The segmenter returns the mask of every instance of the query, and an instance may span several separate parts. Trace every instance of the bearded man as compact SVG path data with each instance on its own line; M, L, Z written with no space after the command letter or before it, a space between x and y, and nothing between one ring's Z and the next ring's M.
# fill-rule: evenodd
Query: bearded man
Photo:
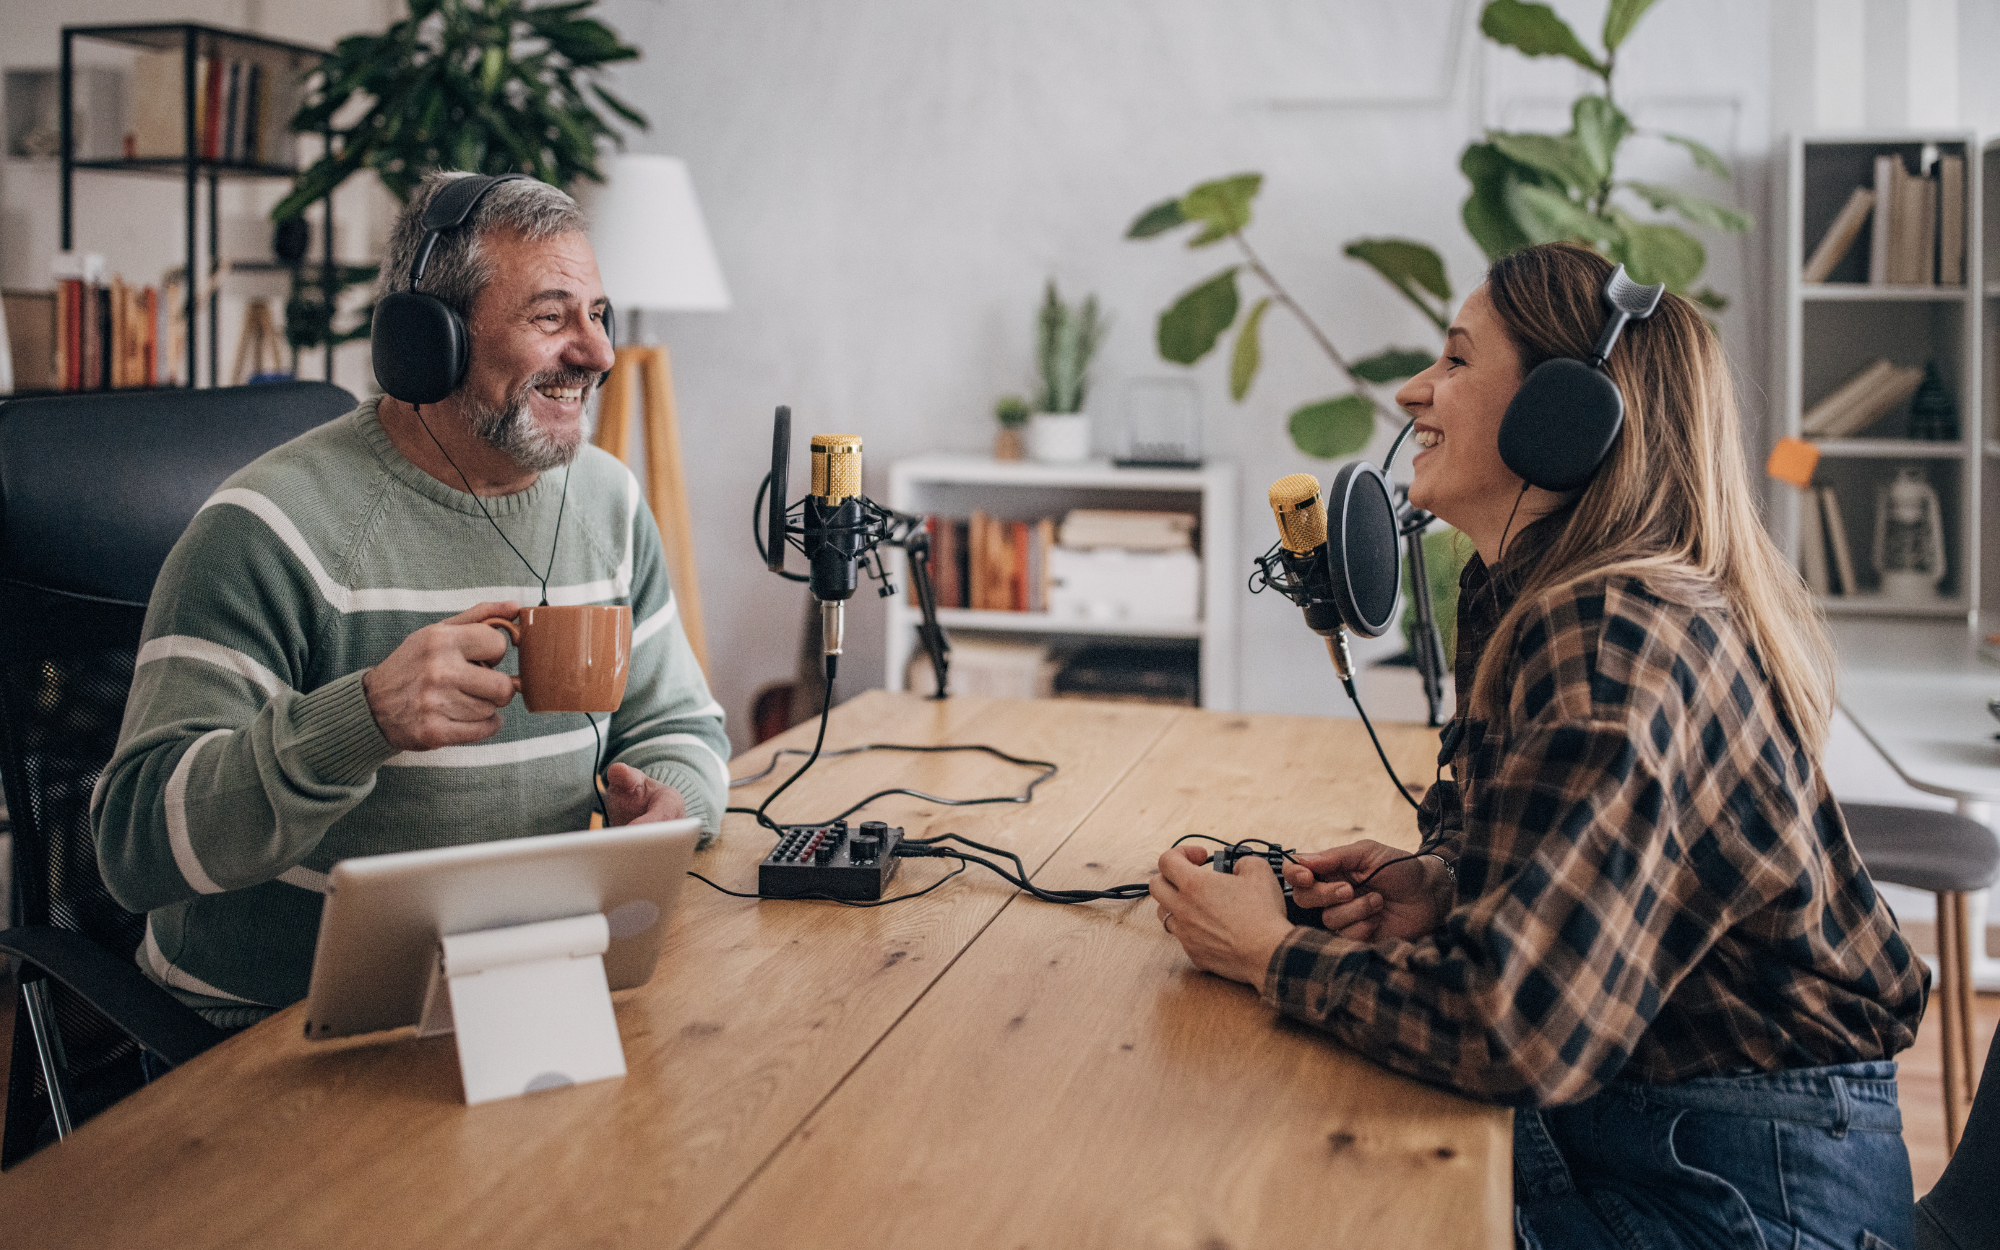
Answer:
M433 406L379 397L257 459L209 498L167 560L152 595L119 744L92 804L100 867L114 897L149 920L137 960L148 974L220 1027L244 1026L306 996L327 871L344 857L583 829L597 803L597 763L609 757L604 803L612 825L696 815L712 839L726 803L724 723L677 618L655 522L631 473L615 458L584 443L584 399L613 360L602 281L578 206L558 189L525 178L494 184L462 227L438 236L421 287L456 311L468 328L469 362L460 387ZM630 676L622 706L608 717L527 711L516 699L506 635L481 621L514 615L522 603L630 605L634 625ZM398 220L383 267L382 294L408 288L430 200L459 173L427 178Z

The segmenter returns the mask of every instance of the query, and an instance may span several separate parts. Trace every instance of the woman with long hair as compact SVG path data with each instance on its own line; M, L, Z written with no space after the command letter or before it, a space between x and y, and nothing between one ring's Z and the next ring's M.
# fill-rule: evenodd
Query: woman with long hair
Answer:
M1552 243L1501 258L1459 311L1442 357L1396 396L1417 422L1411 501L1453 524L1477 548L1461 579L1456 670L1458 709L1439 760L1454 776L1431 787L1420 812L1420 855L1364 840L1286 865L1298 903L1322 909L1324 930L1288 924L1277 878L1254 856L1229 877L1206 870L1201 849L1170 850L1153 887L1162 922L1201 968L1257 986L1267 1001L1383 1065L1472 1097L1515 1105L1516 1233L1525 1246L1910 1245L1912 1184L1897 1111L1894 1055L1913 1042L1928 981L1862 866L1820 768L1832 707L1832 648L1803 586L1762 531L1751 496L1730 380L1716 335L1691 302L1668 294L1650 319L1629 324L1604 366L1625 400L1624 426L1592 480L1563 495L1527 485L1499 457L1499 421L1529 370L1553 357L1587 359L1603 324L1610 263L1583 247Z

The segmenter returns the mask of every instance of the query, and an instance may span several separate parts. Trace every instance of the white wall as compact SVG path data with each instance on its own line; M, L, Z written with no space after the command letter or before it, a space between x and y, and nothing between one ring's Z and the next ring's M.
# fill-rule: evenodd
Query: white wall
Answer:
M1362 354L1384 345L1435 346L1428 324L1339 249L1358 235L1405 235L1438 245L1460 295L1477 281L1483 261L1457 220L1465 189L1456 158L1485 125L1551 126L1581 84L1581 71L1492 49L1471 30L1478 6L1462 0L1414 0L1391 7L1361 0L1096 0L943 5L922 0L741 0L727 4L609 0L603 14L646 58L620 71L619 87L655 120L631 146L688 160L737 303L733 311L650 319L674 351L718 696L738 719L757 685L789 675L800 621L795 589L757 570L747 531L749 505L767 457L771 408L789 402L801 433L839 429L867 438L870 489L881 489L891 459L937 448L977 451L989 445L993 398L1028 386L1032 308L1046 276L1074 295L1095 290L1117 318L1096 383L1108 419L1127 379L1178 372L1153 351L1153 318L1180 290L1232 259L1220 248L1190 255L1175 241L1122 242L1122 231L1139 210L1204 178L1255 168L1268 176L1252 235L1266 258L1341 343ZM1620 66L1620 96L1642 123L1699 136L1737 164L1736 201L1761 216L1768 134L1769 19L1765 3L1676 0L1647 15ZM1297 328L1274 315L1267 323L1266 370L1247 404L1229 403L1219 357L1199 366L1209 455L1238 462L1243 503L1240 567L1273 536L1262 487L1291 471L1330 471L1291 449L1283 419L1293 405L1343 389ZM1288 606L1267 596L1243 602L1242 700L1248 709L1348 714L1320 647ZM1761 240L1714 242L1710 276L1737 303L1723 324L1738 359L1762 354ZM859 598L850 614L849 689L880 682L880 603ZM1635 156L1649 173L1700 187L1678 149ZM1557 6L1593 32L1603 9L1594 1Z

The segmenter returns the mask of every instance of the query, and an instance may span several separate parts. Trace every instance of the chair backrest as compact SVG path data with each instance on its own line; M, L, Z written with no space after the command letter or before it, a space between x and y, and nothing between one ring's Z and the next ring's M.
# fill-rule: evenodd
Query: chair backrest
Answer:
M261 454L355 407L348 392L325 383L293 382L218 389L64 395L0 403L0 773L14 827L15 885L21 923L75 930L126 956L143 936L143 918L126 913L108 894L99 875L89 815L90 795L115 747L147 605L159 567L202 503L226 477Z
M1995 1199L1996 1178L2000 1178L2000 1029L1996 1029L1963 1135L1939 1182L1918 1203L1916 1229L1918 1250L1973 1250L1977 1247L2000 1246L2000 1202Z

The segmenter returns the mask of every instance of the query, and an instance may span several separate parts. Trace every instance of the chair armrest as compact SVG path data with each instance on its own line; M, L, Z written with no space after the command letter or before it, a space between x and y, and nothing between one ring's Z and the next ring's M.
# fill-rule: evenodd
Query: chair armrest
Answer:
M134 963L121 959L81 934L46 926L23 926L0 929L0 953L12 954L69 988L145 1048L176 1066L194 1058L228 1036L145 976Z

